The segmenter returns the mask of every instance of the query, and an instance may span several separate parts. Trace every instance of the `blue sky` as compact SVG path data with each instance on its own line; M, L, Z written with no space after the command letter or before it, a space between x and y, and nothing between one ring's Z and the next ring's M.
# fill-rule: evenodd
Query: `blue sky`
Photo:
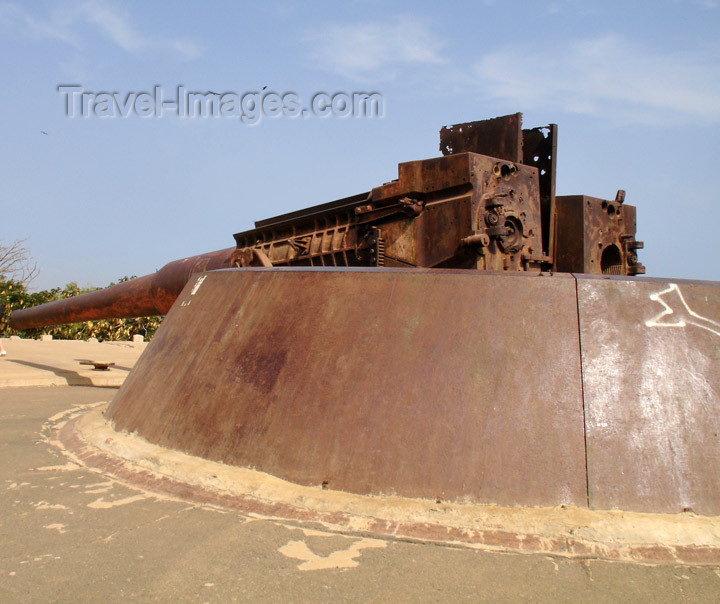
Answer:
M104 285L124 275L149 273L173 259L232 246L232 234L252 227L255 220L364 191L396 177L397 163L437 156L440 126L522 111L527 126L558 123L558 192L612 198L619 187L627 190L627 201L638 207L638 237L647 243L640 256L651 276L720 280L717 225L720 221L720 3L714 0L656 0L652 2L526 2L510 0L467 3L350 1L342 3L106 2L0 2L0 47L2 55L0 178L1 239L23 238L42 270L33 287L48 288L75 281L83 285ZM232 118L67 118L59 84L81 84L88 92L142 92L159 85L167 92L182 84L189 90L294 92L306 101L316 92L380 92L385 99L382 119L326 118L265 118L253 126Z

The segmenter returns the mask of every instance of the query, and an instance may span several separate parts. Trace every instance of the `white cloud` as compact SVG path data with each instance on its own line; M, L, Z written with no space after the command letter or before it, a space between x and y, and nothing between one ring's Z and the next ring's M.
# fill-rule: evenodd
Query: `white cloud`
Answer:
M488 53L477 62L474 70L483 87L483 96L525 108L550 108L603 117L619 121L640 121L645 123L676 122L697 118L720 123L720 66L718 48L683 52L653 51L616 35L607 35L588 39L570 41L539 52L535 49L509 48Z
M0 24L10 27L28 37L35 39L47 39L59 41L77 47L79 42L71 29L72 18L65 12L53 10L47 19L38 19L25 10L13 4L3 2L0 6Z
M694 3L705 9L714 9L719 6L719 2L716 0L693 0Z
M315 32L307 37L312 47L311 57L316 67L348 77L360 79L387 80L395 78L399 68L410 65L427 65L440 64L444 62L441 56L442 42L425 24L411 17L398 17L390 20L352 24L339 24L327 26L321 31Z
M30 38L60 41L76 48L82 48L83 28L88 26L128 53L134 54L166 52L187 59L195 58L201 54L201 49L196 43L189 40L139 32L127 14L120 11L112 4L101 0L92 0L53 8L46 15L36 16L29 11L14 4L6 3L0 5L0 25L5 25Z

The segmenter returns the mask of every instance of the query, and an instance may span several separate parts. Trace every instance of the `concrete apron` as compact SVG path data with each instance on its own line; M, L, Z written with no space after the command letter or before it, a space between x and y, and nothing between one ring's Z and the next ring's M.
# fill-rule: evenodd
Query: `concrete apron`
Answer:
M235 269L205 273L188 283L106 413L117 431L134 432L151 443L212 461L257 470L293 483L352 493L507 506L575 506L581 508L720 515L720 351L720 284L661 280L475 273L468 271L420 270Z
M655 514L610 510L596 510L566 505L547 507L502 506L399 497L359 495L312 486L301 486L255 470L210 461L149 443L137 435L116 431L103 416L103 402L73 408L50 419L44 426L44 434L69 460L62 468L83 466L144 492L145 496L183 501L196 505L240 512L246 518L265 519L300 528L306 535L333 532L405 541L430 542L482 550L523 553L539 553L561 558L602 559L641 563L716 567L720 560L720 516L699 516L691 513L673 514Z

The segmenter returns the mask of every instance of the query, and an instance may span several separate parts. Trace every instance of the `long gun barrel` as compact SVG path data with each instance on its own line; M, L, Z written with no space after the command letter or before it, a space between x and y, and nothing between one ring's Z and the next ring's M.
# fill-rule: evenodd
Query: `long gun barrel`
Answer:
M229 259L235 248L226 249L170 262L155 273L116 284L107 288L25 309L13 311L10 316L9 323L10 327L17 330L90 320L161 315L166 314L191 276L196 273L228 267Z
M541 128L523 129L520 113L441 129L439 145L444 157L399 164L398 178L364 193L257 222L254 229L235 234L236 247L172 262L156 273L83 295L11 313L9 326L18 329L97 319L166 314L192 274L208 270L245 266L416 267L506 271L546 271L635 275L645 272L635 253L643 244L635 239L635 207L624 203L625 194L621 189L612 201L581 195L555 197L555 179L557 128L554 124Z

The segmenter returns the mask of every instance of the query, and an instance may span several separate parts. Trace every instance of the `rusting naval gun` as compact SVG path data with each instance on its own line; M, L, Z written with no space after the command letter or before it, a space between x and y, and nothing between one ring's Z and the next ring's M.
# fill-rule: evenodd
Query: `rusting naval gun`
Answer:
M441 157L398 164L398 179L375 187L371 191L257 222L254 229L235 234L235 247L171 262L156 273L75 297L13 312L9 321L14 330L87 320L166 314L193 273L224 268L257 266L382 267L417 267L499 271L571 272L634 275L645 273L635 252L644 245L636 239L636 207L624 203L625 192L620 190L612 201L582 195L555 196L557 125L523 130L521 113L517 114L442 128L440 134Z

